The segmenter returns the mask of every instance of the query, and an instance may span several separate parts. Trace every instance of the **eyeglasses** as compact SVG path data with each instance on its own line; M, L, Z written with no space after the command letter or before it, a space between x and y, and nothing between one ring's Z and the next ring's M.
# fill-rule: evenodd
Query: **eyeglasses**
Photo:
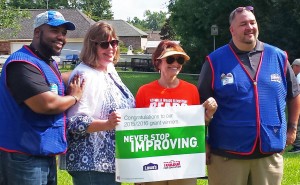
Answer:
M251 6L247 6L245 7L240 7L236 8L234 12L239 12L239 13L245 10L253 12L254 10L255 9Z
M169 64L171 64L175 62L176 60L178 64L183 65L185 61L184 57L180 56L176 58L173 56L169 56L166 58L166 62Z
M112 41L107 42L109 41L99 42L95 44L99 45L102 49L107 49L109 46L110 45L114 48L116 48L118 46L119 42L119 40L110 40Z

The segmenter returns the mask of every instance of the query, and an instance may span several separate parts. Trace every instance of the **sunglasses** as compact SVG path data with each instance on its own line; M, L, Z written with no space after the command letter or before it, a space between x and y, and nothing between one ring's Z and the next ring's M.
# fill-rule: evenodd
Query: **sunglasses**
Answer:
M112 41L107 42L109 41L99 42L95 44L99 45L102 49L107 49L109 46L110 45L114 48L116 48L118 46L119 42L119 40L110 40Z
M230 13L229 22L230 26L232 22L235 17L236 13L240 13L244 11L244 10L251 11L253 14L254 12L254 8L251 6L248 6L244 7L239 7L233 10L231 14Z
M167 64L171 64L175 62L176 60L178 64L183 65L185 61L184 57L180 56L176 58L173 56L168 56L166 59Z
M235 9L236 10L234 11L239 13L245 10L253 12L254 10L255 9L251 6L247 6L245 7L239 7Z

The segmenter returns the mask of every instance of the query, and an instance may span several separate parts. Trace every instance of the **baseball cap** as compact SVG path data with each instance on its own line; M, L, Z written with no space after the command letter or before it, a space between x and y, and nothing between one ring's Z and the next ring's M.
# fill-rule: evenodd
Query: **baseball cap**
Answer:
M35 19L33 27L36 28L44 24L48 24L48 25L57 27L61 25L65 25L67 26L67 30L75 30L75 26L72 22L68 21L66 21L61 13L56 11L51 10L38 14Z
M169 56L176 55L182 55L184 57L185 61L189 60L191 58L184 52L175 50L175 48L167 48L164 53L163 53L156 59L161 59L165 58Z
M300 59L295 59L292 64L292 66L295 65L300 66Z

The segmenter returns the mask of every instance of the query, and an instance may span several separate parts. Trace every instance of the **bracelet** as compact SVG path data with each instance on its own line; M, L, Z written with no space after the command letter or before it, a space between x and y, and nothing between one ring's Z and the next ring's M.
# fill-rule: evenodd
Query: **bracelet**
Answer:
M76 96L71 95L75 100L74 106L78 101L78 100Z

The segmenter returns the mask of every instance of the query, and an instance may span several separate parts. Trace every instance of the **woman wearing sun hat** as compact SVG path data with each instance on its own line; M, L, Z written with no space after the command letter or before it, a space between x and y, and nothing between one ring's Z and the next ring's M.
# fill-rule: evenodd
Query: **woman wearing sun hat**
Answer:
M177 76L182 69L183 66L190 58L184 51L180 45L174 42L167 40L162 40L152 55L152 61L155 69L161 74L159 79L144 85L140 87L137 93L136 98L136 108L155 107L180 106L196 105L200 105L200 100L198 91L196 86L178 78ZM197 185L197 179L193 178L191 179L181 179L165 181L153 182L147 182L141 184L152 185ZM217 103L213 98L209 98L203 105L206 109L205 118L206 122L208 123L212 117L217 108ZM165 100L167 99L171 101L162 101L163 99Z

